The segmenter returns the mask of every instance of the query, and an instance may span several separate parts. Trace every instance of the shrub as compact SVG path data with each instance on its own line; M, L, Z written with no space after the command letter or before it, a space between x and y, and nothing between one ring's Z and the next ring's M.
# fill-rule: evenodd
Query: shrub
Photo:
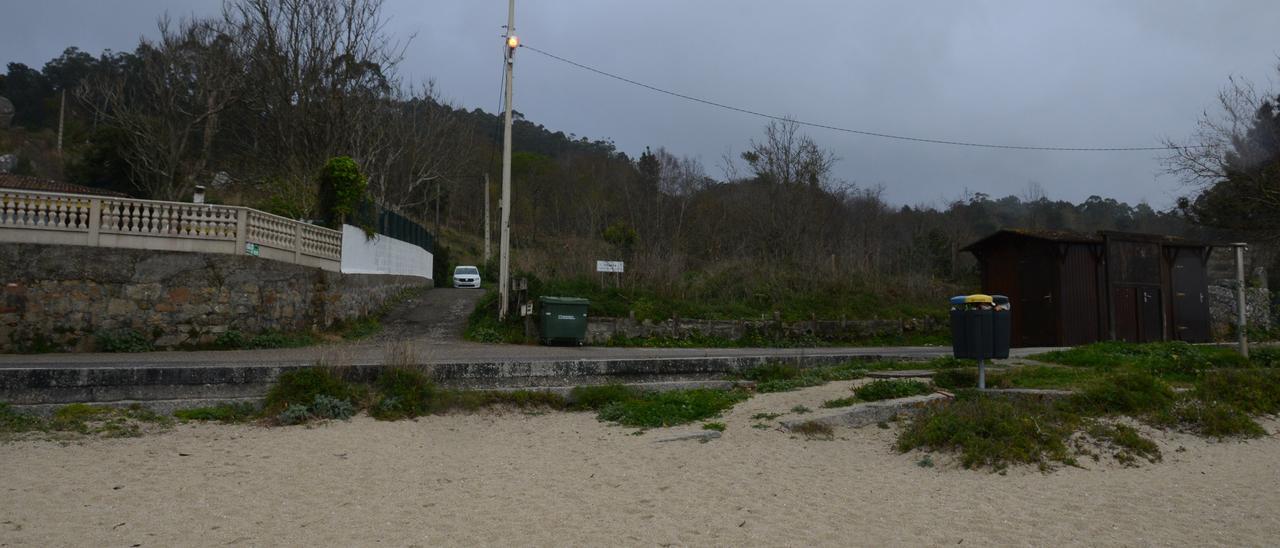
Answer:
M330 227L337 228L355 213L356 209L364 199L368 179L361 173L356 161L347 156L330 158L321 169L319 179L320 209Z
M354 416L356 411L354 406L349 400L343 400L322 394L317 394L310 408L311 414L317 418L325 419L346 420Z
M930 393L932 389L925 383L913 380L891 380L881 379L858 387L854 389L855 396L864 401L876 401L906 397Z
M378 403L370 409L370 414L375 418L381 420L391 420L421 416L430 413L438 392L433 382L419 371L402 368L390 368L382 371L375 381L374 386L380 397Z
M932 376L932 381L937 387L953 390L965 388L973 388L977 386L977 379L978 377L976 369L947 369L938 371Z
M8 403L0 403L0 432L15 433L25 432L42 429L43 422L36 416L16 411Z
M337 400L356 401L360 399L357 388L336 376L326 368L317 366L295 369L282 373L276 383L267 393L264 406L268 415L277 415L292 405L310 406L316 400L316 396L323 395Z
M572 389L570 397L574 409L599 410L610 404L640 398L640 392L633 388L617 384L607 385L579 386Z
M1249 414L1274 414L1280 411L1280 369L1237 369L1210 372L1200 377L1195 384L1192 394L1195 398L1208 402L1217 402L1229 405Z
M1051 461L1072 462L1066 442L1074 427L1069 419L1045 405L976 395L967 395L948 405L927 408L899 432L896 448L901 452L922 448L929 451L945 450L960 452L960 462L965 468L987 467L1001 469L1015 463L1036 464L1046 467Z
M307 406L299 404L290 404L281 412L276 417L277 422L283 425L293 425L305 423L312 418L309 408Z
M1133 414L1151 412L1168 408L1175 401L1175 394L1167 384L1148 373L1137 371L1122 371L1095 382L1069 399L1069 404L1076 410L1090 414Z
M861 399L856 396L850 396L852 397L841 398L824 401L822 405L823 408L838 408L851 406L862 401Z
M249 340L244 334L237 330L228 330L219 335L214 342L214 346L218 348L229 349L239 349L248 347Z
M1101 442L1108 443L1118 450L1114 457L1119 461L1127 465L1131 465L1136 457L1144 458L1153 464L1163 459L1158 445L1153 441L1143 436L1133 427L1122 424L1093 423L1086 430L1088 435Z
M1152 422L1160 426L1178 428L1202 435L1221 439L1231 437L1254 438L1266 435L1266 431L1246 413L1235 407L1219 402L1190 399L1183 399L1169 409L1152 415Z
M834 439L834 429L828 424L815 421L807 421L791 427L790 431L803 435L807 439L812 440L816 439L821 440L830 440Z
M626 426L647 427L660 427L678 425L718 416L721 412L744 400L748 397L745 392L707 389L692 389L655 393L646 393L634 398L612 402L607 404L599 410L598 419L615 422Z
M174 416L181 420L190 421L216 421L224 423L232 423L247 422L257 415L257 408L251 403L229 403L216 406L185 409L181 409L174 412Z
M1280 368L1280 347L1271 346L1263 347L1251 348L1249 361L1254 365L1258 367L1271 368Z
M803 368L788 364L768 364L752 368L744 371L743 378L757 382L756 391L762 393L784 392L806 387L823 385L833 381L858 379L865 375L866 370L859 367L855 361L841 365L809 368Z
M95 337L96 346L99 351L117 353L149 352L155 350L152 342L140 333L134 330L122 330L120 331L98 333Z

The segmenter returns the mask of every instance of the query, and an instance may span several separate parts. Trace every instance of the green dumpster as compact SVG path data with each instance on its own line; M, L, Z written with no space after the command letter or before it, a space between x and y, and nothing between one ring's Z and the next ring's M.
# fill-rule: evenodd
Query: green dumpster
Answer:
M575 344L581 346L585 340L587 325L587 316L589 300L584 298L543 296L539 300L539 337L542 344L563 343Z

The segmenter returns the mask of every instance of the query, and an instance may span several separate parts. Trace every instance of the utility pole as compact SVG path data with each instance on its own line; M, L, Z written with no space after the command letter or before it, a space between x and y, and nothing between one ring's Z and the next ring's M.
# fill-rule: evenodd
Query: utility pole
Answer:
M510 254L511 169L513 70L514 54L519 44L515 31L515 0L509 0L509 11L505 39L505 60L504 129L502 167L502 181L500 223L499 294L499 321L506 321L510 303L510 276L509 272Z
M1237 326L1239 345L1239 353L1247 359L1249 355L1246 328L1247 315L1246 314L1246 295L1244 255L1247 243L1237 243L1232 245L1234 245L1236 253L1237 287Z
M490 184L489 175L486 171L484 175L484 240L483 261L484 265L488 265L491 255L491 242L490 197Z

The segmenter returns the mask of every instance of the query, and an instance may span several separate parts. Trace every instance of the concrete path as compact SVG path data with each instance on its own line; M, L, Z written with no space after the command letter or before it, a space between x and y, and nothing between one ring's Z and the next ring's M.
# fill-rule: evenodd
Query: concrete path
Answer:
M698 358L751 358L832 356L877 357L923 360L950 354L950 347L869 347L773 348L652 348L554 347L471 343L461 339L467 319L483 292L478 290L439 288L403 304L388 314L383 331L369 340L352 343L335 343L305 348L213 351L170 351L139 353L84 353L70 354L0 355L0 369L29 368L79 368L173 366L265 366L309 365L321 360L337 364L376 365L385 363L384 356L396 346L411 343L419 364L593 361ZM1013 356L1026 356L1049 349L1014 349Z

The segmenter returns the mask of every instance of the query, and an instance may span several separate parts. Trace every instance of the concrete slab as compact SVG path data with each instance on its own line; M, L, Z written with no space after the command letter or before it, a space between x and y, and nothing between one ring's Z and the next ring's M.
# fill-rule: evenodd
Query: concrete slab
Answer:
M925 395L858 404L824 414L813 415L781 422L782 429L790 431L800 424L815 422L832 426L859 427L890 420L899 415L915 413L931 405L936 405L951 399L950 394L934 393Z

